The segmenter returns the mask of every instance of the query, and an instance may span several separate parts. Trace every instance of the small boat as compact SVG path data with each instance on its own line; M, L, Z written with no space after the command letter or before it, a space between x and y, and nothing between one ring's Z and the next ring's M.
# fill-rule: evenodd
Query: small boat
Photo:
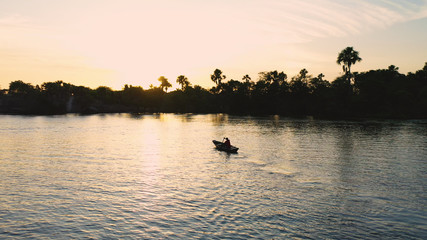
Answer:
M230 153L237 153L237 152L239 148L236 147L231 145L230 147L227 147L224 143L219 141L213 140L213 142L216 148L217 149L221 151L224 151Z

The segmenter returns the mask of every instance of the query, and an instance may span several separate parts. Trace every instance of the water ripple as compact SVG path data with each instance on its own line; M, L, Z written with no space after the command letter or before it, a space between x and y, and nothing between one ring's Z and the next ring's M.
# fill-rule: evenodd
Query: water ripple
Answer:
M183 115L167 115L165 119L149 115L139 118L133 118L126 115L110 115L106 117L95 116L71 116L24 118L17 116L0 116L0 132L7 137L0 138L2 153L0 157L0 238L31 239L288 239L425 239L427 235L425 162L427 137L424 123L405 121L365 123L361 122L298 120L275 118L273 125L270 118L228 117L228 122L218 121L210 115L196 115L188 119ZM240 154L228 154L214 150L210 140L228 135L239 148Z

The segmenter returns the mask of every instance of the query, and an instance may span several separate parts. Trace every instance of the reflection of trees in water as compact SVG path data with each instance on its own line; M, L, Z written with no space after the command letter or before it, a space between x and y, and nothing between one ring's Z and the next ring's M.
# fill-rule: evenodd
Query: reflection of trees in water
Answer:
M363 168L365 168L364 162L366 161L367 155L375 147L375 143L383 141L382 137L388 135L388 131L389 125L385 122L342 122L333 129L337 137L337 143L336 147L337 151L337 158L336 158L340 180L344 184L360 184L356 181L362 179L360 174L363 174Z
M400 209L408 206L402 206L402 202L412 206L416 196L407 196L407 192L416 192L420 190L410 189L416 186L422 186L422 175L419 171L420 167L413 159L422 159L419 155L403 151L400 149L412 149L416 152L412 141L408 140L406 136L416 137L421 134L408 131L409 122L395 121L365 121L363 122L339 122L331 130L336 138L335 150L336 156L331 163L330 172L333 176L329 189L331 193L329 197L334 204L334 208L336 219L332 220L345 230L359 225L360 221L355 221L355 214L366 217L369 222L371 217L375 218L378 214L384 216L393 216L397 214L391 210L396 206ZM421 151L425 153L425 145ZM420 125L416 129L421 130ZM409 197L411 201L405 201ZM415 142L420 142L418 138ZM419 205L415 204L415 208Z

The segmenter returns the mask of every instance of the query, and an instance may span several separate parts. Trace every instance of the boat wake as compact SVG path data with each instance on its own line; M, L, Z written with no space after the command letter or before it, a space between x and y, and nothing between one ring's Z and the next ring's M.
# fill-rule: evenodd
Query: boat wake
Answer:
M289 177L294 177L296 174L296 172L290 170L292 169L290 169L275 165L270 165L262 168L262 170L266 171L273 174L280 174L285 175Z

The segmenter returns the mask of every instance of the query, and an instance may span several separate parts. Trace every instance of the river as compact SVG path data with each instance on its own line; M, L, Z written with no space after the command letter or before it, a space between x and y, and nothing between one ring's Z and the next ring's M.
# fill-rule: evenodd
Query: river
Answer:
M0 115L0 238L37 239L239 239L427 239L427 120L404 121L393 120L339 121L282 118L278 116L258 117L222 115L161 114L153 115L105 114L106 115L18 116ZM240 148L238 154L229 154L215 150L212 140L229 137L232 144Z

